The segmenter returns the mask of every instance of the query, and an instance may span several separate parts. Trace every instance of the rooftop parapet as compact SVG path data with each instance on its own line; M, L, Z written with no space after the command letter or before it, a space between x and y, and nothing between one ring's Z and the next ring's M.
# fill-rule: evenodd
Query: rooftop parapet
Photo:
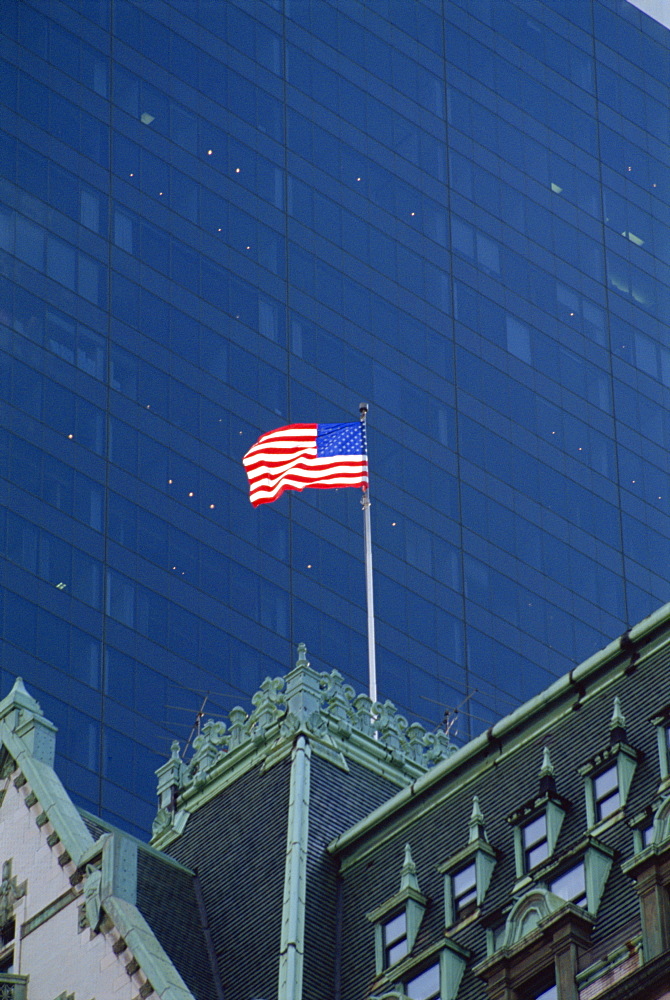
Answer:
M157 770L159 809L154 826L154 839L173 827L177 833L187 817L178 822L179 812L193 812L200 794L215 793L262 758L265 767L284 756L299 733L309 736L317 753L347 770L346 758L357 759L378 773L383 773L400 786L405 785L454 752L455 748L444 731L427 732L419 723L409 724L390 701L374 702L365 694L357 694L336 670L320 673L312 669L307 659L305 644L299 644L297 665L284 677L266 678L252 698L253 710L249 713L239 706L229 712L229 724L208 719L193 743L193 753L188 761L182 760L179 742L174 741L170 759Z

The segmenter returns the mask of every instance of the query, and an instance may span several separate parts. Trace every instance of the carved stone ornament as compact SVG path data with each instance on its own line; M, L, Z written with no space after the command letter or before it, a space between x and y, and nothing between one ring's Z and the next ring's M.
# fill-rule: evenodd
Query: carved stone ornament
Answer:
M87 875L84 887L86 914L90 928L94 931L98 930L102 916L101 887L102 889L102 874L100 870L90 865L87 868Z
M2 880L0 883L0 927L4 926L12 919L14 912L14 903L25 896L27 888L27 882L25 881L19 885L16 876L12 876L12 861L9 859L3 863L2 872Z
M154 824L154 836L166 829L174 820L169 791L173 792L172 802L176 801L176 794L204 785L218 766L235 751L244 746L261 747L280 738L292 738L299 730L323 741L347 742L356 738L359 743L369 741L377 754L382 747L389 761L401 769L409 765L425 769L453 754L455 749L446 733L440 730L430 733L417 723L410 725L390 701L373 703L365 694L357 694L337 670L319 673L312 669L307 659L304 643L299 645L297 666L285 677L266 678L252 698L253 710L249 715L240 707L233 708L229 714L230 726L209 720L193 743L193 755L187 763L180 760L178 745L173 745L171 759L158 770L160 808Z

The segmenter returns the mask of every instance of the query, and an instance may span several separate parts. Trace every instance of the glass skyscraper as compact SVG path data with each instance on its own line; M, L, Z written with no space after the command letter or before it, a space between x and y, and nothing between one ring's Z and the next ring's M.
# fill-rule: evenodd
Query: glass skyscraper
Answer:
M670 32L624 0L3 0L1 25L0 422L2 690L19 673L61 730L59 770L81 804L133 830L147 830L155 810L153 769L166 758L172 738L188 739L200 710L215 715L245 703L265 675L286 671L303 640L317 670L339 669L358 690L368 684L362 525L359 490L306 490L254 511L240 458L261 433L287 423L356 421L360 401L368 401L379 691L412 718L438 726L447 707L457 743L482 729L668 599L670 557Z

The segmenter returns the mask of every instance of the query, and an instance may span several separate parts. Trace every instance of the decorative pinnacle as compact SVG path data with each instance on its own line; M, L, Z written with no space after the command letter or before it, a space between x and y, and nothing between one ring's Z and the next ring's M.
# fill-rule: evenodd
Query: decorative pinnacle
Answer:
M14 710L26 710L36 716L42 716L42 711L38 702L28 693L22 679L19 675L15 681L11 690L7 696L0 703L0 718L4 718L8 713Z
M540 771L540 776L539 787L541 795L551 794L556 792L556 785L554 768L550 756L548 747L546 745L543 750L543 756L542 765Z
M307 659L307 653L306 644L302 642L298 644L298 659L296 663L296 667L309 667L309 662Z
M542 766L540 772L540 778L554 776L555 771L550 757L549 747L545 746L543 750L543 757Z
M478 796L474 795L472 809L469 825L469 842L472 843L480 839L487 840L487 836L484 827L484 817L480 807Z
M401 889L412 888L419 891L418 880L416 874L416 866L413 860L411 852L410 845L406 843L405 847L404 862L401 871Z
M610 730L617 728L625 730L626 721L621 709L620 697L617 695L614 699L613 713L610 724Z

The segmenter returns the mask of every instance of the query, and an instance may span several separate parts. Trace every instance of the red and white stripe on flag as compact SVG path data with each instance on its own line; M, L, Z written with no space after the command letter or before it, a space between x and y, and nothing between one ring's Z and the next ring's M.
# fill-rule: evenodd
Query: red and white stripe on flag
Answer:
M286 490L302 490L307 487L328 488L353 487L368 488L368 467L364 431L360 422L337 424L298 424L286 426L263 434L244 456L243 461L250 484L250 501L254 506L275 501Z

